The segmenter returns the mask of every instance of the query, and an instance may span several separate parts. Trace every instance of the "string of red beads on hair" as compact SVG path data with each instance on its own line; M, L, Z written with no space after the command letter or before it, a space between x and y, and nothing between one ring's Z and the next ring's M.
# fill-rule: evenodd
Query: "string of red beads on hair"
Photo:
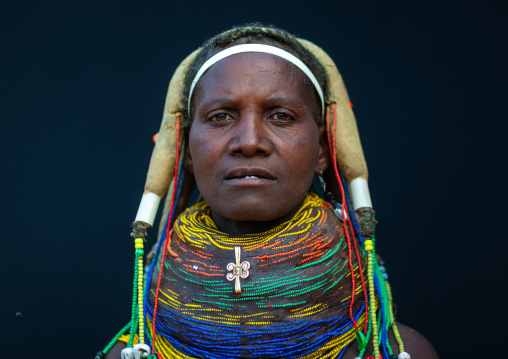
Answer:
M351 242L345 215L346 204L344 200L344 195L342 185L340 178L338 174L335 144L335 127L336 117L335 104L332 104L333 113L332 130L332 138L330 141L330 134L328 133L329 146L331 150L332 159L332 163L336 178L339 184L341 190L342 198L342 215L347 242L348 250L348 259L351 276L352 284L351 297L349 309L349 315L352 322L356 330L358 330L357 324L353 317L352 308L354 304L355 289L356 289L354 274L354 269L352 261ZM327 115L328 118L328 112Z
M180 117L177 117L176 154L175 168L175 172L173 182L173 190L170 208L170 213L168 223L168 229L166 235L165 242L163 246L163 251L159 271L157 286L155 294L153 315L152 320L152 340L153 352L156 353L156 319L158 303L160 287L164 265L165 256L167 251L167 243L171 235L169 229L171 225L174 208L175 195L177 187L178 171L179 164L180 144Z
M353 240L355 252L356 256L357 256L361 282L363 291L365 295L365 307L366 313L368 310L368 299L365 282L364 275L358 249L357 243L354 232L354 229L350 218L348 217L349 228L353 234ZM368 316L366 316L366 318L364 328L364 334L366 334L368 329Z
M353 237L353 241L355 252L358 262L362 287L365 297L365 309L368 313L368 299L364 276L358 248L355 234L354 227L352 221L353 216L351 215L347 217L347 221ZM342 196L343 202L347 205L347 201L345 199L345 193L342 182L336 166L335 164L335 173L339 180L339 185L341 189ZM333 125L334 147L334 151L336 156L335 141L335 134L336 112L336 106L337 105L333 104L333 109L334 113L333 118ZM366 316L365 324L364 329L364 334L366 334L368 329L368 316ZM344 210L345 212L349 212L346 206ZM350 106L352 109L352 104L350 101Z
M363 291L365 295L365 325L363 331L365 335L367 333L369 317L368 313L368 296L366 290L365 282L359 253L356 241L356 237L350 216L345 215L348 211L344 188L341 180L337 166L337 158L335 142L336 134L336 104L332 103L333 118L332 123L332 139L330 139L330 134L328 131L328 139L333 160L332 162L335 175L341 192L342 202L342 215L348 243L349 261L352 278L352 295L349 308L350 317L356 329L358 330L357 324L354 320L352 313L352 309L354 304L354 297L356 285L354 277L354 270L352 265L351 244L348 228L350 229L353 239L354 248L358 263L358 267ZM326 122L329 122L328 117Z

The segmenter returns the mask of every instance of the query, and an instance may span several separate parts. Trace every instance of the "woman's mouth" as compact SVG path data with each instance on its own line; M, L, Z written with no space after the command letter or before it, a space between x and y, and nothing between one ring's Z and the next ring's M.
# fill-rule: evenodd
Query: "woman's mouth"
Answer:
M239 168L228 172L225 177L226 182L233 185L244 185L248 186L253 185L262 185L272 183L277 180L271 172L264 169L256 168Z

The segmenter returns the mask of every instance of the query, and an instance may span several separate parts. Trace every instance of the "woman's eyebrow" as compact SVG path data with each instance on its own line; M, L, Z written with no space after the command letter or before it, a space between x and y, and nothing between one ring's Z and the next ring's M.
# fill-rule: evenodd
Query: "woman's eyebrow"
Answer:
M307 107L301 102L290 97L269 97L263 100L265 106L274 107L281 106L281 105L294 107L300 109L306 109ZM199 108L218 107L225 107L234 106L237 102L235 99L227 97L223 97L221 98L214 98L200 102L198 105Z
M264 100L265 104L270 105L276 106L279 105L291 105L291 106L300 108L305 109L306 107L303 103L293 98L287 97L271 97Z
M202 102L198 104L199 107L204 108L212 106L227 106L232 104L235 103L234 99L225 97L221 98L213 98L209 100L202 101Z

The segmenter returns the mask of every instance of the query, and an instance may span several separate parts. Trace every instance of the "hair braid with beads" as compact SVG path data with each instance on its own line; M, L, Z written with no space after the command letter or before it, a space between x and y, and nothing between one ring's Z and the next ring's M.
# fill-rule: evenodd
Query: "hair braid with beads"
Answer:
M265 26L259 23L253 23L242 26L234 27L206 41L202 46L201 50L196 57L190 66L185 78L185 84L182 95L184 99L183 103L187 103L190 89L193 80L202 65L210 58L217 53L229 47L241 44L246 44L255 43L275 46L284 50L292 54L301 60L313 73L322 88L325 99L328 98L328 80L324 68L312 54L300 44L296 37L284 30L271 26ZM182 113L186 113L185 120L185 127L190 128L192 121L192 114L187 114L187 109L182 109ZM320 113L315 116L317 124L322 125L324 120ZM316 100L319 104L319 98L316 91Z

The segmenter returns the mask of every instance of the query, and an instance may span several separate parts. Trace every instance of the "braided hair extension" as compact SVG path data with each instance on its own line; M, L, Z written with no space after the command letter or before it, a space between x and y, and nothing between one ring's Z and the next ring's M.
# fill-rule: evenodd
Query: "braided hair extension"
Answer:
M190 88L193 80L202 65L210 58L217 53L227 48L241 44L248 44L252 43L270 45L278 47L292 54L301 60L313 73L322 88L325 99L328 98L328 80L324 68L312 54L302 46L295 36L286 31L270 25L266 26L259 23L253 23L242 26L238 26L219 34L204 42L200 51L190 66L185 78L185 84L182 95L184 99L183 103L187 104ZM186 114L184 124L187 129L192 125L192 113L187 114L187 109L181 109L182 113ZM316 122L320 125L324 124L324 119L320 113L316 113L315 118ZM316 91L315 95L317 103L320 101Z

